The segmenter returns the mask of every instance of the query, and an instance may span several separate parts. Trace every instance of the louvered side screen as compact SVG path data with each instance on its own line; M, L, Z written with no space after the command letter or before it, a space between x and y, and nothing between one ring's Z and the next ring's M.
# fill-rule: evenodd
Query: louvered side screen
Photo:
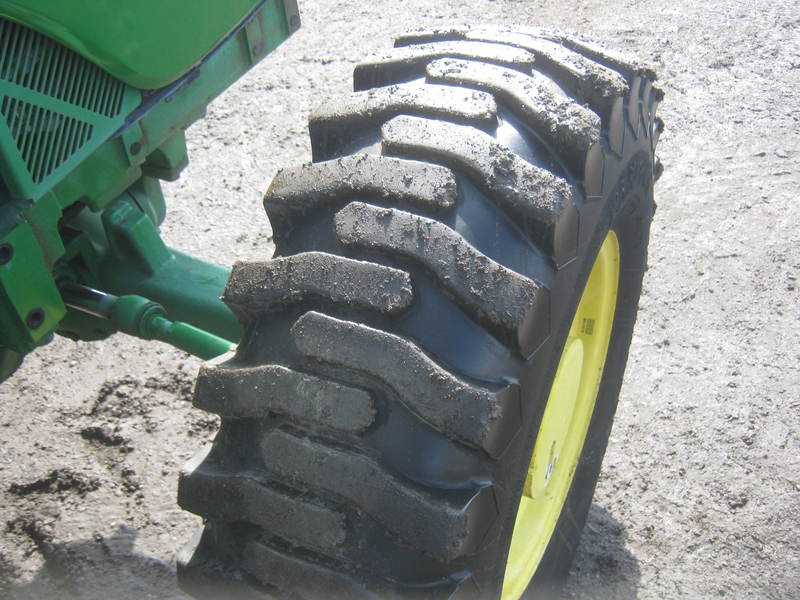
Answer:
M11 194L21 199L37 199L98 146L121 125L125 116L138 104L139 94L78 54L35 31L5 19L0 19L0 133L0 172Z

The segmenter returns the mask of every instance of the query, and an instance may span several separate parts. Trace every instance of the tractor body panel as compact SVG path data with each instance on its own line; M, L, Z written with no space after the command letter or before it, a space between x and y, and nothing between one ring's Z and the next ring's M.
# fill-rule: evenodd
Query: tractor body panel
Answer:
M64 301L63 286L84 286L122 300L132 294L161 305L166 314L203 331L188 334L182 322L156 339L200 339L205 331L236 343L242 330L233 313L220 299L229 270L193 258L165 246L157 230L167 212L158 180L175 180L188 162L184 130L203 115L209 103L300 27L296 0L256 0L177 2L89 0L66 4L40 0L0 0L0 305L0 381L7 376L25 354L57 333L81 340L100 339L120 330L132 333L113 320L80 309L81 294L71 304ZM139 79L125 74L125 69L110 59L110 55L139 54L130 44L139 36L155 45L139 57ZM113 37L104 29L111 21L108 13L127 26ZM186 43L203 40L189 53ZM209 339L209 348L219 348L219 340ZM173 46L182 58L172 60Z
M262 0L194 0L190 2L175 0L73 0L55 3L51 0L0 0L0 16L23 24L71 49L128 85L145 90L160 88L176 80L190 70L236 27Z

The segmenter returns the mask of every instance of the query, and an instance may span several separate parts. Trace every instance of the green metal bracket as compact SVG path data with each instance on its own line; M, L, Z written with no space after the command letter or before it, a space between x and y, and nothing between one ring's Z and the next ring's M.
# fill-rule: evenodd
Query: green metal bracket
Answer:
M142 168L143 175L167 181L173 181L177 179L180 173L188 164L188 157L184 130L180 130L169 138L148 156Z
M143 151L147 143L144 137L144 133L141 122L138 122L126 129L120 136L123 143L123 148L127 157L129 164L133 166L138 166L145 161L146 157Z
M164 243L154 222L130 200L123 198L113 204L103 213L102 221L108 247L97 263L96 280L103 285L103 289L116 294L138 294L162 304L174 318L190 323L237 343L242 333L241 326L233 313L220 299L229 275L229 270L200 260L169 248Z
M234 314L220 299L229 275L229 270L197 259L166 247L156 224L163 218L161 190L156 180L144 180L109 206L101 215L86 209L68 224L88 236L90 243L86 244L83 237L76 238L76 248L69 248L67 252L70 267L62 269L60 279L86 284L105 293L120 296L137 295L162 305L170 317L235 343L239 341L242 331L241 326ZM103 321L70 310L58 333L81 339L99 339L113 332L107 320Z
M113 262L131 265L149 275L153 275L173 258L171 253L160 237L160 233L146 214L127 199L121 199L113 204L103 213L102 220L110 247Z
M161 188L160 183L156 179L148 177L143 177L133 185L126 191L125 195L131 199L135 204L150 220L154 225L159 226L164 220L166 216L166 205Z
M44 260L50 270L65 251L58 225L64 211L53 193L47 193L35 203L30 204L20 212L21 218L30 225L44 253Z
M65 308L46 263L40 246L29 224L23 223L13 229L0 240L0 346L24 354L45 342L66 312Z

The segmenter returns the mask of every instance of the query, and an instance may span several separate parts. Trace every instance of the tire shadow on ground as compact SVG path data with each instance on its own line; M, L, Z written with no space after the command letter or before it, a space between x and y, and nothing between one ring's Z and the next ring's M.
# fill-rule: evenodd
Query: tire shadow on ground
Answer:
M66 543L55 543L26 530L45 562L34 578L23 584L14 583L16 569L0 556L0 596L9 600L139 600L143 598L158 598L162 600L189 600L177 587L174 570L170 565L134 551L137 532L123 525L111 536ZM623 525L601 506L593 504L590 509L585 530L562 598L582 600L636 600L640 573L638 561L626 547L627 534Z
M190 600L177 587L174 568L163 562L136 552L134 548L138 535L135 530L122 526L113 535L66 543L56 543L30 535L38 551L44 559L44 563L32 579L25 577L26 583L19 583L16 568L0 555L0 597L9 600L139 600L145 598L157 598L161 600Z
M562 595L562 599L599 600L635 600L638 596L639 583L641 574L638 561L634 555L626 548L627 534L625 527L604 508L596 504L592 504L582 536L579 548L564 591Z

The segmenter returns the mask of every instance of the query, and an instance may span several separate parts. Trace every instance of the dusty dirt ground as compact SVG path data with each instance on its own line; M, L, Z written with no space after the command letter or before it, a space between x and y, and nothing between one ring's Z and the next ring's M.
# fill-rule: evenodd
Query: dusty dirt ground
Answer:
M207 119L189 129L192 163L179 183L166 186L170 210L164 233L173 246L223 264L271 255L270 229L260 205L261 195L279 166L307 161L306 113L320 99L348 91L352 66L404 30L447 23L526 23L581 31L655 63L666 98L659 111L667 126L658 152L667 169L659 183L649 271L618 416L588 526L565 596L569 598L800 598L800 348L798 294L800 271L800 167L800 4L796 1L577 0L387 1L320 0L301 2L305 28L210 107ZM175 506L176 474L182 463L214 435L215 420L189 407L192 384L199 362L174 349L119 336L92 345L59 339L28 358L17 374L0 388L0 591L4 598L185 599L174 583L174 555L199 522Z

